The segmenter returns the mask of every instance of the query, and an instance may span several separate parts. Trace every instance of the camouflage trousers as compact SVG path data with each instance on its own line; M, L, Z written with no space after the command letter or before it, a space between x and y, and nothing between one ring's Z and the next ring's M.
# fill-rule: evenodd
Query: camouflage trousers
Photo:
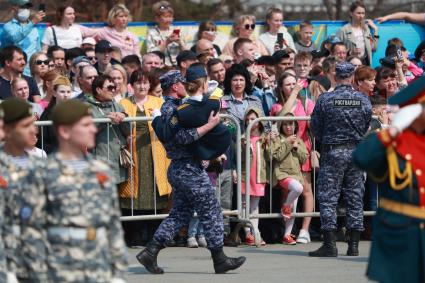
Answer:
M216 193L206 172L199 162L187 158L182 160L173 160L170 165L168 171L168 180L173 189L173 204L169 215L162 223L154 235L154 239L162 244L173 238L180 228L188 225L192 216L195 210L204 228L204 234L206 238L209 249L215 249L223 246L223 217L221 211L220 205L216 197Z
M320 208L321 227L322 231L331 231L337 229L337 224L336 209L340 195L342 192L346 208L347 224L347 229L363 231L363 201L364 189L363 174L354 164L351 157L354 147L340 147L323 151L321 156L320 165L320 169L317 181L317 195Z

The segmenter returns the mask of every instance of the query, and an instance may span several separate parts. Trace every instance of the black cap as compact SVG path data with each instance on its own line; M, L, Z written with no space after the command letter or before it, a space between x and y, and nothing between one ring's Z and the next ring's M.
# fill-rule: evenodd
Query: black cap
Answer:
M22 99L13 97L13 98L8 99L1 103L4 114L4 118L3 119L5 124L8 124L16 122L25 118L33 116L32 111L32 107L29 103Z
M98 53L103 53L110 52L114 49L112 49L112 45L109 41L105 40L100 40L95 46L95 52Z
M67 100L62 102L61 102L53 108L52 115L52 119L54 126L65 125L71 125L77 122L82 118L86 116L92 116L92 111L90 105L77 100Z
M176 58L177 64L179 67L181 63L182 62L188 60L197 60L197 54L190 50L185 50L181 52L180 52Z
M274 52L272 56L274 60L274 63L277 64L283 59L285 58L289 58L290 56L291 55L284 50L279 50L275 52Z

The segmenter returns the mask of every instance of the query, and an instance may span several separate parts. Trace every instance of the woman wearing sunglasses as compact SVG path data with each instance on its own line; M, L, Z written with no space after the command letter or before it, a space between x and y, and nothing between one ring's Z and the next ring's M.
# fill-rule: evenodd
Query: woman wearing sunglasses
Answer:
M33 77L36 82L42 99L44 98L46 94L45 93L43 89L43 81L41 77L46 73L49 71L49 63L50 61L48 57L42 52L35 52L31 57L29 63L31 76Z
M120 149L127 144L126 140L130 133L129 123L122 123L123 119L127 117L124 108L114 100L116 88L111 77L104 75L100 75L93 80L92 87L92 97L87 98L87 101L91 106L94 118L109 118L113 121L110 124L102 123L97 124L98 131L96 135L96 145L92 152L95 157L107 160L112 164L112 168L114 172L116 184L119 184L127 180L127 168L120 165Z
M253 35L256 26L255 23L256 19L254 15L242 15L234 22L231 35L235 37L229 41L226 45L223 50L223 54L229 55L235 58L233 48L235 41L239 38L247 38L252 40L254 44L255 48L255 54L257 58L263 55L269 55L269 53L264 45L261 41L256 40Z

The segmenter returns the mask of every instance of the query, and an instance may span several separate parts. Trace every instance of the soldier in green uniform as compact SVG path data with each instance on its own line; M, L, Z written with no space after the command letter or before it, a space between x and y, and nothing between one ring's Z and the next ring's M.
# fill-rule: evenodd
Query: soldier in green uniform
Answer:
M8 184L7 179L9 179L9 175L6 169L5 163L7 159L7 157L4 153L0 151L0 282L14 283L18 281L14 273L8 272L8 269L6 261L6 257L3 238L3 234L6 226L5 219L5 209L7 200L8 188ZM3 121L4 113L0 103L0 142L2 141L4 136L3 125Z
M370 279L386 283L397 282L425 282L425 113L424 109L425 99L425 77L422 77L389 99L389 103L402 106L401 110L395 115L390 128L369 135L367 139L360 143L353 153L354 162L360 168L367 171L379 184L379 208L374 219L373 234L373 239L367 274Z
M1 103L1 107L4 112L4 127L5 137L1 155L2 167L8 172L3 181L7 184L6 205L4 215L4 225L3 238L8 270L16 274L20 282L46 282L47 277L47 267L44 261L46 254L46 238L41 228L44 220L40 216L40 212L44 206L45 199L40 187L34 176L38 169L32 170L42 164L41 160L29 156L24 150L32 145L32 139L35 133L34 119L31 105L19 98L10 98Z
M49 157L46 165L41 171L41 176L46 198L46 208L44 209L45 229L48 241L48 250L47 261L49 282L116 283L125 282L123 278L127 265L127 253L123 237L115 178L107 164L99 160L95 160L86 150L95 147L95 137L97 130L93 122L90 106L75 100L68 100L57 105L52 112L53 125L59 142L58 152Z

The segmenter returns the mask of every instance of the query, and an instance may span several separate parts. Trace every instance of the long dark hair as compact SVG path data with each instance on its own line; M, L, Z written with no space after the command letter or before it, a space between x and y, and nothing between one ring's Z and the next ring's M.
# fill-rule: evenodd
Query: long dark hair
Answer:
M249 95L251 95L253 86L251 82L250 75L248 71L243 65L239 64L233 64L226 72L224 82L224 93L228 95L232 94L231 86L231 82L233 78L237 75L240 75L244 77L245 81L245 87L244 92Z
M285 102L285 97L282 89L282 85L283 81L290 77L292 77L296 79L296 77L290 73L285 73L285 72L280 76L278 77L277 82L277 86L275 91L275 95L279 103L283 105Z

